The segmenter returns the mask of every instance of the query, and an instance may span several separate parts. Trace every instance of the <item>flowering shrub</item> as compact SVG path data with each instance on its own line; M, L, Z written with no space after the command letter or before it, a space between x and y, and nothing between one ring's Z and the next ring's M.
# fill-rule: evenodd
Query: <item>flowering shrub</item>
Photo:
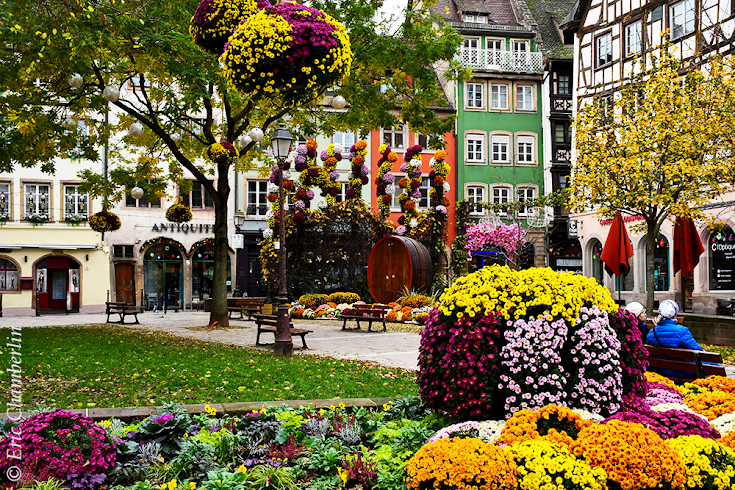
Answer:
M560 446L568 447L578 436L579 432L584 428L593 425L590 421L583 419L580 415L565 407L550 404L538 410L523 410L514 414L506 423L498 442L509 446L521 442L537 439L547 439Z
M519 488L525 490L606 490L607 475L603 469L592 467L583 461L577 460L566 448L558 446L549 441L527 441L512 445L510 453L517 466Z
M406 481L408 490L418 489L439 488L448 490L477 488L479 490L513 490L517 489L516 466L504 449L489 445L477 439L467 438L442 438L419 449L406 465L407 476Z
M342 304L351 304L360 301L360 298L358 294L350 292L336 292L328 295L328 301L336 304L336 309Z
M402 299L400 303L402 307L419 308L431 305L431 300L427 296L419 294L420 295L411 295L406 297Z
M211 161L217 164L231 164L239 157L239 151L235 146L226 141L211 144L207 149L207 155Z
M505 319L516 319L540 315L548 310L552 319L561 318L571 321L578 317L581 307L596 305L602 310L612 312L618 309L607 289L597 283L594 279L570 273L558 273L548 268L536 268L514 271L505 266L490 266L458 279L440 296L439 309L442 314L448 317L472 316L478 312L499 311ZM504 291L500 296L497 291Z
M697 488L723 490L732 489L735 484L735 451L717 442L694 435L668 440L667 444L679 454L686 470L687 488Z
M192 220L193 216L191 211L188 206L181 203L181 197L180 199L166 210L166 219L171 222L180 223L188 222Z
M511 414L523 409L542 407L549 403L562 403L566 397L566 377L560 353L567 337L567 324L560 319L550 323L543 314L540 318L530 317L528 321L521 319L515 321L512 327L504 332L506 343L501 350L502 373L498 387L505 392L504 410Z
M475 317L466 316L447 326L441 321L437 310L433 309L427 315L421 337L418 362L419 366L418 382L420 395L424 403L430 408L449 412L453 416L467 418L489 418L493 407L493 391L497 381L499 343L501 339L498 320L495 314L479 314Z
M571 370L568 385L570 404L598 413L615 413L619 408L623 391L622 386L620 359L620 343L608 322L607 314L594 306L590 308L582 307L580 321L570 338L571 348L569 352L574 369Z
M254 97L280 95L290 100L311 100L320 90L333 84L349 74L352 57L350 43L343 25L321 11L298 4L286 3L264 8L243 21L231 35L220 59L225 68L225 74L237 89Z
M636 315L622 307L608 315L610 325L615 332L621 344L620 359L622 374L622 385L624 393L632 392L640 396L644 395L646 388L645 372L648 365L647 357L648 353L644 347Z
M577 457L584 460L593 467L602 468L607 473L608 483L614 482L616 486L610 488L621 488L625 490L660 488L683 490L686 479L684 466L678 454L673 450L653 431L638 424L624 422L617 420L612 420L603 425L592 425L582 430L577 439L571 445L571 452Z
M470 253L474 251L481 250L487 245L501 247L510 258L513 258L525 242L526 231L518 223L509 225L502 223L495 223L487 221L483 221L479 223L468 224L466 232L466 243L465 248Z
M328 295L324 294L320 294L307 294L300 297L298 301L299 304L307 308L315 308L327 302L328 300Z
M360 140L350 148L349 159L351 163L351 170L348 176L348 187L345 198L350 199L361 199L362 193L362 187L369 182L368 174L370 169L365 165L368 152L366 140Z
M56 409L49 412L42 412L27 418L20 423L16 430L16 434L23 434L18 441L8 436L0 440L0 469L4 483L8 482L6 472L10 467L18 466L25 479L32 477L40 481L44 481L51 477L56 478L74 488L95 488L104 481L107 473L114 466L116 458L116 446L109 438L103 428L94 423L91 418L61 409ZM20 459L9 458L14 454L22 454ZM20 447L12 445L19 442Z
M195 44L205 51L218 56L223 52L225 44L240 22L268 4L265 0L201 0L191 20L189 30Z
M114 213L104 210L92 215L89 220L89 225L92 230L100 233L116 231L121 228L121 222L119 216Z
M375 179L376 189L376 194L378 202L378 207L384 218L390 215L390 209L395 189L395 175L391 173L393 163L397 161L398 157L396 153L392 151L388 145L382 144L379 148L378 152L380 157L377 163L378 173Z
M722 415L729 413L735 412L735 394L720 392L712 392L685 396L684 401L691 409L700 414L706 416L709 420L713 420Z

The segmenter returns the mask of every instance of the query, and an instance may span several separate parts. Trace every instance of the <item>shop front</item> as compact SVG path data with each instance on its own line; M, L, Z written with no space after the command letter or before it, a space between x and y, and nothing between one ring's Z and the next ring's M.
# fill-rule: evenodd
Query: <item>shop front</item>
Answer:
M37 307L41 312L78 312L80 304L80 264L71 257L62 256L44 258L35 264L36 289Z
M149 308L178 309L183 307L184 294L183 259L185 252L176 244L164 242L152 245L143 252L144 270L144 285L146 306Z

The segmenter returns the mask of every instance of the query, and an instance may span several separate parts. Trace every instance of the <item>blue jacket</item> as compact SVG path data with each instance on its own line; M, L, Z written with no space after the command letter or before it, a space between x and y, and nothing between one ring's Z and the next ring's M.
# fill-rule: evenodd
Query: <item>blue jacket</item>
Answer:
M668 319L658 322L654 329L650 330L646 338L646 343L653 346L686 349L702 351L702 347L698 344L687 327L682 325L677 324L675 319ZM683 378L691 376L694 372L687 372L665 369L661 369L664 376Z

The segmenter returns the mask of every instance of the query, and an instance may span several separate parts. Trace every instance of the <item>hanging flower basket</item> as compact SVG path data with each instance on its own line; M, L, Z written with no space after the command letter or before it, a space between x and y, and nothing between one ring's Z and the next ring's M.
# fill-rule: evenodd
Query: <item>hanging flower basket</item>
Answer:
M121 228L121 222L119 216L114 213L104 210L91 216L89 220L89 225L94 231L102 233L116 231Z
M179 223L183 223L191 221L193 217L190 208L178 201L167 209L166 214L166 219L171 222Z
M210 145L207 149L207 155L211 161L212 161L216 164L232 164L239 157L239 153L236 147L229 142L223 141Z

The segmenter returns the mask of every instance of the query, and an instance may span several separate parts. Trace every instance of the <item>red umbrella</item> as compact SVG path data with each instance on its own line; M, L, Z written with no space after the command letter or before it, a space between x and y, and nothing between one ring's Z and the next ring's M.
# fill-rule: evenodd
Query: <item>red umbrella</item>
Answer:
M698 263L700 255L705 251L695 225L691 219L677 218L674 229L673 258L674 274L680 270L683 276L688 274L692 274L694 269Z
M605 269L609 274L619 276L628 274L630 269L629 260L634 254L632 245L628 236L627 231L620 213L618 213L613 221L600 257L605 265Z

